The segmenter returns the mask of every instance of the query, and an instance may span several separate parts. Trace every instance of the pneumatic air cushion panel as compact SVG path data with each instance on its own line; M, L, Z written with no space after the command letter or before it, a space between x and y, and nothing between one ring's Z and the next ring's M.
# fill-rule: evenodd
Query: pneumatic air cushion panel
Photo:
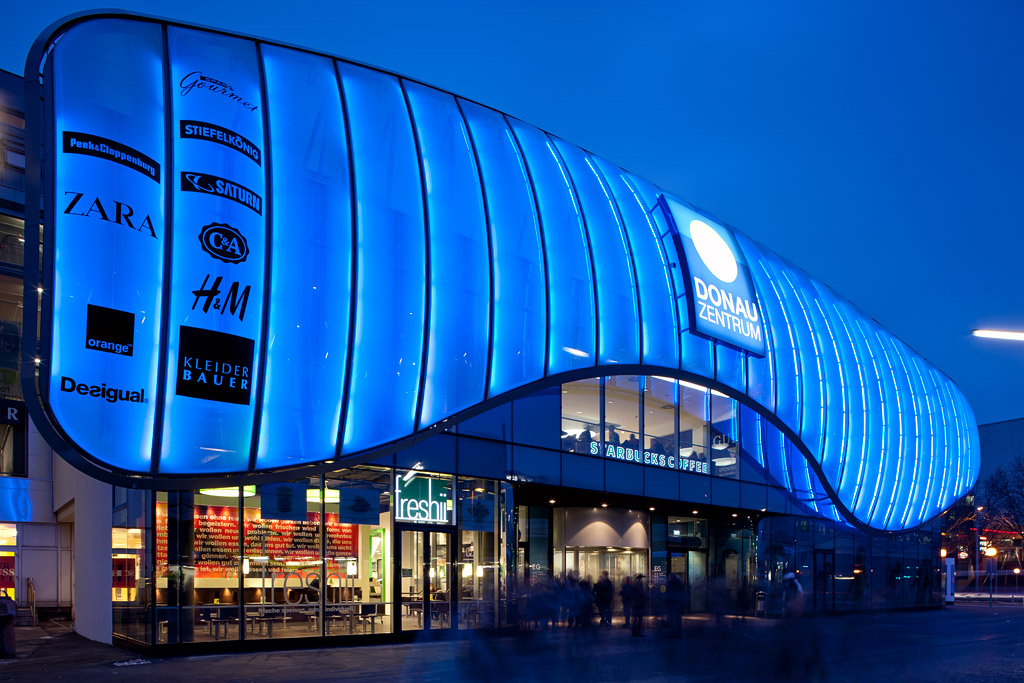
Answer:
M258 51L255 42L202 31L169 26L167 35L172 87L170 105L174 135L172 226L174 233L171 262L166 361L168 369L159 472L177 474L206 469L214 471L246 471L249 466L259 374L267 245L266 168L250 154L265 149L262 89ZM229 131L252 144L246 147L227 146L203 129ZM245 258L225 252L219 232L237 234L238 250L245 252ZM199 126L189 135L188 124Z
M493 266L493 327L491 369L488 394L494 396L543 377L545 373L545 352L547 320L547 292L544 257L534 199L526 169L517 144L504 117L498 112L464 100L459 100L459 105L467 124L483 183L491 240L491 255Z
M351 137L357 220L356 298L352 366L343 441L343 453L357 451L414 433L426 323L426 242L420 168L409 114L397 77L341 62L336 65L341 79Z
M54 319L49 368L49 406L70 440L86 452L101 453L113 467L145 472L150 469L156 406L158 358L150 352L159 346L164 271L166 158L163 131L164 108L162 62L163 43L159 26L120 20L104 20L76 26L55 46L52 55L55 132L53 195L54 268L58 274L51 289ZM134 55L130 61L120 58L125 53Z
M333 59L265 44L262 53L268 100L268 134L274 196L271 219L273 254L269 291L269 326L274 336L268 350L256 467L266 469L332 458L336 451L348 355L352 262L352 228L351 181L345 120Z
M482 402L485 397L487 362L490 334L490 247L478 171L464 120L453 95L412 82L402 81L415 129L424 182L429 238L429 315L427 325L427 350L420 425L429 425Z

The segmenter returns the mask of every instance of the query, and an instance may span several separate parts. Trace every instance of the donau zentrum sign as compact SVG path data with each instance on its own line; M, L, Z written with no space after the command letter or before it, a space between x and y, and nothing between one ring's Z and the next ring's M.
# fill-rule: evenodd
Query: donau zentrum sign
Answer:
M831 290L738 232L593 154L492 109L398 75L293 47L138 15L99 12L63 19L41 35L27 61L28 207L42 202L42 226L27 212L26 253L41 247L43 258L27 260L22 382L34 421L64 456L101 478L144 486L301 467L333 467L383 454L503 401L572 379L613 374L646 374L699 383L739 401L779 428L820 477L839 508L853 521L887 529L930 518L970 486L977 470L976 427L963 395L945 376ZM639 466L699 475L683 457L645 458ZM807 483L789 479L777 484L796 492Z

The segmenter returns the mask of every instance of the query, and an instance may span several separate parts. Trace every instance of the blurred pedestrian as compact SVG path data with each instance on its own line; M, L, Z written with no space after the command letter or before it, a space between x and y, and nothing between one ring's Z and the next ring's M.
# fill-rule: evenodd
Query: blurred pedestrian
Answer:
M631 628L631 616L633 601L634 586L631 578L626 576L620 589L619 595L622 603L625 620L624 628Z
M644 637L644 619L649 603L649 597L643 574L638 574L633 585L632 624L632 635L635 637Z
M783 575L784 603L783 613L782 615L784 619L792 619L801 617L804 609L804 594L803 589L795 573L790 572Z
M601 577L597 582L594 589L595 600L600 616L600 626L611 626L611 618L612 604L614 597L614 588L609 578L608 571L601 571Z
M666 592L667 629L669 637L677 638L681 636L681 628L682 624L681 619L684 601L684 586L679 576L674 573L670 573L667 581Z

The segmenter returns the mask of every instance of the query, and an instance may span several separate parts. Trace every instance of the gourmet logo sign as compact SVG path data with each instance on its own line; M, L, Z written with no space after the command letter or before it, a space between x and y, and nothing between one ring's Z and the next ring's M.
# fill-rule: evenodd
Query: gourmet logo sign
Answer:
M764 327L751 277L741 251L730 230L696 213L687 207L662 195L659 202L666 219L674 229L674 235L685 266L688 282L687 300L690 319L690 329L696 333L717 340L759 356L765 354Z
M255 103L250 102L242 96L238 95L230 84L205 75L201 71L197 70L185 75L179 82L179 95L186 96L195 92L205 92L220 96L237 103L243 108L254 113L259 106Z

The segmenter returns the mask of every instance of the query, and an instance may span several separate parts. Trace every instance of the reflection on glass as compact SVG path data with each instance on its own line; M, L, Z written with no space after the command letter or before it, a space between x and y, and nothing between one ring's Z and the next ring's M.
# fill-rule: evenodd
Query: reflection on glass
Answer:
M637 454L640 450L640 419L639 412L640 378L636 376L614 376L605 378L605 438L607 444L615 445L617 451L619 445Z
M593 378L564 384L562 390L561 450L568 452L596 455L601 436L600 378Z
M678 382L661 377L648 377L646 383L644 401L645 418L644 427L644 448L652 454L660 457L670 455L676 452L676 436L678 431L676 427L676 405L678 401Z
M497 483L478 479L460 479L458 488L460 533L459 558L457 566L459 585L459 628L487 628L497 626L497 604L500 569L498 551L498 528Z
M711 456L713 467L712 475L736 479L739 471L738 458L737 410L735 401L717 392L711 391Z
M383 468L364 467L326 474L326 502L327 540L325 556L325 635L344 635L391 632L393 617L391 598L393 585L391 549L391 512L388 495L391 484L391 471Z
M115 487L111 535L111 591L113 610L113 633L144 643L150 642L150 619L147 568L150 561L147 555L148 547L148 534L151 523L150 507L151 494L145 491L131 490ZM16 536L4 534L5 529L0 529L0 546L8 539L13 545ZM12 585L8 592L13 599L13 576Z

